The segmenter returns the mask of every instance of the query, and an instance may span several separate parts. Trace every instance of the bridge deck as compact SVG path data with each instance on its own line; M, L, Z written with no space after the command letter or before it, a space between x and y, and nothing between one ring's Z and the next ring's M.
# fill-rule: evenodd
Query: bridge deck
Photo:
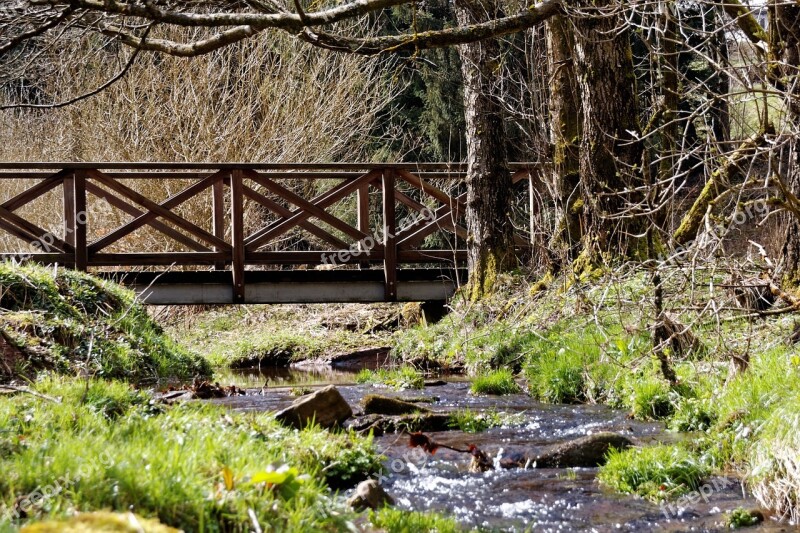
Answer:
M244 275L246 289L243 302L236 302L231 288L233 281L230 271L151 272L100 272L100 276L129 286L139 294L144 303L152 305L186 305L243 303L250 304L279 303L365 303L386 301L384 271L376 269L359 270L300 270L246 271ZM463 283L466 279L466 270L444 269L398 269L397 274L397 293L394 301L443 301L453 295L459 281Z

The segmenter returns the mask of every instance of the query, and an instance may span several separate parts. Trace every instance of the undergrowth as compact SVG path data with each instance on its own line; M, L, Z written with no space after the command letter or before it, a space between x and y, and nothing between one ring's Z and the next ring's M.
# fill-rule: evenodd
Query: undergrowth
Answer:
M20 266L6 262L0 264L0 327L3 335L14 348L4 350L0 367L0 380L24 376L33 377L39 371L46 370L64 374L77 374L111 378L122 378L137 381L170 377L185 378L210 375L210 367L201 357L182 348L172 341L148 315L144 307L135 301L134 293L115 284L75 271L31 265Z

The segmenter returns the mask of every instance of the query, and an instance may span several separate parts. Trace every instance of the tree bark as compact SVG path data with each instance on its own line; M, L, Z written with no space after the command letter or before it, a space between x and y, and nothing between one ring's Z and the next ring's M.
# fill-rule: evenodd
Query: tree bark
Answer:
M770 24L769 40L772 60L769 73L772 84L784 93L790 119L791 130L789 134L790 138L786 144L789 167L786 173L790 190L796 195L800 192L800 143L797 138L800 133L800 4L777 0L773 0L769 6ZM793 286L800 286L800 217L789 211L786 222L786 231L781 252L781 261L785 282Z
M593 264L614 258L643 259L649 255L648 239L646 234L647 222L641 213L644 203L643 184L643 145L639 139L638 101L629 32L622 29L625 22L618 12L609 11L613 4L612 0L580 0L581 11L573 20L576 30L576 71L583 104L583 116L580 167L583 208L583 258Z
M574 35L571 23L560 15L550 19L547 26L550 87L551 140L553 152L553 190L557 191L556 216L559 222L558 233L554 236L551 247L556 255L555 263L559 264L573 259L581 241L581 231L580 218L582 204L578 187L580 180L580 160L581 112L576 75L574 65Z
M512 186L507 157L507 140L502 107L498 98L499 86L497 75L501 59L499 43L494 39L462 45L459 49L462 67L467 146L467 199L466 218L468 233L469 296L473 301L492 293L498 274L515 266L512 225L509 214ZM498 5L490 0L460 0L455 3L456 18L461 25L480 23L498 14Z

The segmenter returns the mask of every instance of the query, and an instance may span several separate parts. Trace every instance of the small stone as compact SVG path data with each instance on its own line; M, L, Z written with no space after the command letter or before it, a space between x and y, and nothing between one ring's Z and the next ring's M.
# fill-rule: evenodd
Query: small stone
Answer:
M311 394L299 398L293 402L291 406L279 412L275 416L276 420L293 427L304 430L312 421L322 427L329 428L340 425L353 415L352 409L335 386L330 385Z
M354 510L361 511L368 508L375 510L385 506L390 506L394 505L395 501L383 488L376 480L367 480L360 483L357 487L355 493L347 502Z
M364 414L400 415L431 412L426 408L413 403L390 397L371 394L363 398Z

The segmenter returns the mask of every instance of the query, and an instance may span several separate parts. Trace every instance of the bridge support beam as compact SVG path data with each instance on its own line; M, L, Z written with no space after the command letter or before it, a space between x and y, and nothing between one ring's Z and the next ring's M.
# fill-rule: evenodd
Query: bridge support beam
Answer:
M233 243L232 268L233 278L233 303L245 303L245 290L244 267L245 263L244 226L244 215L242 170L233 170L231 173L231 228Z

